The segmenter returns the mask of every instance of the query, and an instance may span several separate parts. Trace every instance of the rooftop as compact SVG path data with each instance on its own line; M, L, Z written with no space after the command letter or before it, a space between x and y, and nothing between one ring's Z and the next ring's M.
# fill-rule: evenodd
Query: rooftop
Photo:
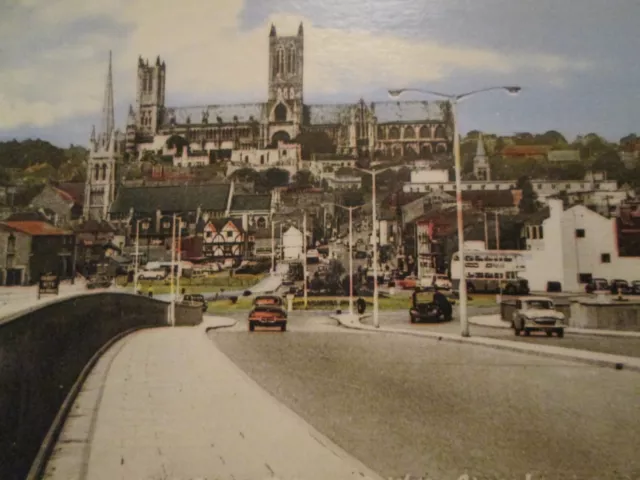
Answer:
M199 208L206 211L225 211L230 191L230 184L223 184L167 186L143 187L125 187L120 189L111 209L111 213L128 214L131 208L138 212L152 213L158 210L165 212L180 212L195 211Z
M71 235L72 232L58 228L46 222L40 221L6 221L1 223L14 230L33 236L50 236Z

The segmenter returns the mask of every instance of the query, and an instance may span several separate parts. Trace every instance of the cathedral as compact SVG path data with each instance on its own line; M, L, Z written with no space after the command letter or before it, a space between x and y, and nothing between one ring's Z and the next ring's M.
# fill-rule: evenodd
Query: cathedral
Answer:
M138 58L135 107L130 105L125 133L115 129L111 53L109 63L100 131L91 133L84 205L84 218L108 218L110 208L116 196L119 162L126 152L130 158L141 158L146 151L163 156L179 154L169 140L180 136L190 148L182 150L182 156L192 156L196 165L205 164L220 151L242 153L242 158L249 158L250 151L261 149L283 149L302 134L321 134L332 143L332 149L339 155L366 156L381 154L387 157L428 158L435 154L447 154L450 150L452 119L448 102L405 101L359 102L336 104L305 104L304 99L304 29L301 23L295 35L280 36L272 24L268 39L268 89L266 102L188 107L168 107L165 101L167 66L158 56L155 63ZM176 165L189 165L189 159L183 158Z
M137 69L137 85L136 106L130 106L126 130L126 148L128 152L140 154L145 151L160 153L167 139L175 135L183 137L190 145L190 150L202 154L216 150L263 149L277 146L279 142L293 141L300 134L310 132L323 132L330 138L338 154L355 155L367 155L371 152L380 152L390 156L424 157L436 153L448 153L451 121L448 102L404 101L360 102L340 104L304 104L304 29L301 23L296 35L280 36L272 24L268 41L269 64L267 101L263 103L208 105L187 108L167 106L165 102L166 96L167 65L158 57L154 63L139 57Z

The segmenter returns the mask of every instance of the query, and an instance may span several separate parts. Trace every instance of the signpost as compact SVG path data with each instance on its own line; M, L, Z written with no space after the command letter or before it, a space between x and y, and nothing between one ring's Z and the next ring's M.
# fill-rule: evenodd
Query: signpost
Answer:
M38 287L38 299L40 299L41 295L59 295L59 277L50 272L45 274L41 274Z

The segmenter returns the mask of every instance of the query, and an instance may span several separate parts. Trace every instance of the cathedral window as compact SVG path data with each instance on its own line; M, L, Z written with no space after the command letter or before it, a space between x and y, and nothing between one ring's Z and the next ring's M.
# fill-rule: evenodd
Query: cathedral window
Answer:
M425 125L420 128L419 133L420 138L430 138L431 136L431 132L429 127Z
M284 74L285 68L284 50L281 47L277 52L277 73L280 74Z
M288 52L288 73L291 74L295 74L296 72L296 54L295 47L291 47Z
M293 87L291 87L289 91L289 97L290 99L294 99L295 97L295 92Z
M441 125L439 125L436 129L435 134L435 138L440 138L438 139L446 138L445 130L443 126Z
M99 180L100 170L100 169L99 165L95 165L94 170L94 176L95 180Z
M412 126L407 126L404 131L404 138L412 139L415 138L415 131Z
M102 166L102 180L106 180L107 172L107 166L108 165L104 164Z
M378 127L378 137L381 139L385 139L386 135L385 136L385 131L383 127Z
M287 119L287 108L281 103L279 103L276 107L274 113L276 122L285 122Z
M393 127L389 130L389 134L388 138L391 139L399 139L400 137L400 132L398 128L397 127Z

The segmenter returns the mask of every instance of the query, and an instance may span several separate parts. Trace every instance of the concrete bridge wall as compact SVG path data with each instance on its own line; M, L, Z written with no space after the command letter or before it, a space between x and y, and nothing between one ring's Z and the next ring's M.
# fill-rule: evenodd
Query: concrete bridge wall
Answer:
M167 325L169 303L142 296L105 292L65 299L0 321L0 479L9 480L25 478L64 401L85 367L96 353L112 339L133 329ZM177 325L193 325L202 320L202 312L198 309L181 306L176 311Z

